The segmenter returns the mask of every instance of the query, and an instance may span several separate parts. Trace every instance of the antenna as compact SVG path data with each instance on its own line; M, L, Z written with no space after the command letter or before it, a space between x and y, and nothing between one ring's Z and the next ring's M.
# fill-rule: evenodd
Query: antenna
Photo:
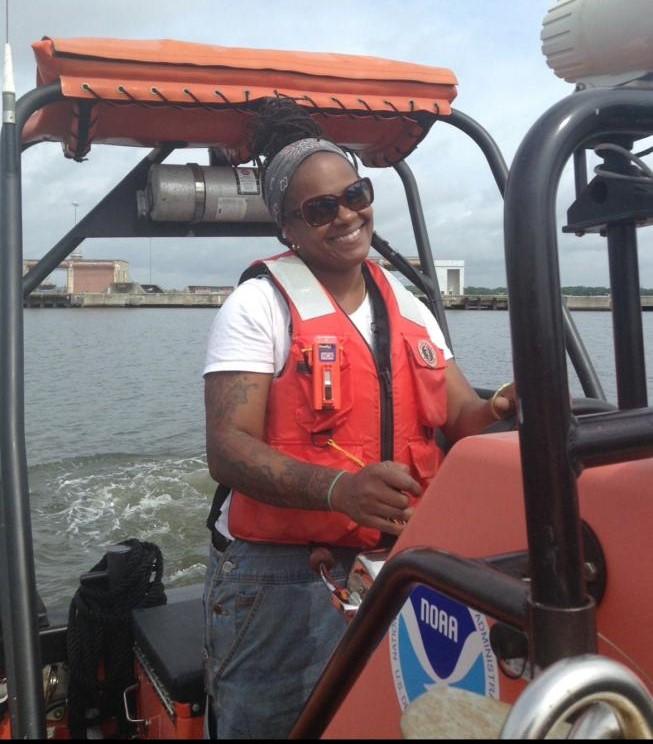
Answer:
M70 260L82 260L83 258L79 246L77 246L74 251L70 255ZM80 205L77 201L74 200L70 202L74 209L74 228L77 224L77 210Z
M11 48L9 42L9 0L5 1L5 24L6 40L4 50L4 68L2 98L2 124L15 124L15 89Z

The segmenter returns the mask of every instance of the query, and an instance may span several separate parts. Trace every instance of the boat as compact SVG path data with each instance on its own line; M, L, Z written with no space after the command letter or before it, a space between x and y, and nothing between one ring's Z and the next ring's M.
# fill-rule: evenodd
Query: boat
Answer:
M291 738L536 738L561 729L572 737L652 738L653 732L653 548L650 541L653 488L653 409L648 405L637 261L637 231L653 221L653 177L634 144L653 133L653 26L644 1L630 0L628 12L615 0L596 4L589 18L603 54L588 54L586 0L564 0L548 12L543 33L550 64L578 88L540 116L525 137L509 169L491 135L475 120L452 106L458 85L453 71L377 58L220 47L179 42L44 38L34 43L38 86L15 101L10 79L3 97L0 235L0 460L2 471L0 533L0 594L2 649L0 660L0 738L68 738L80 726L92 737L202 738L204 707L201 649L201 587L169 592L168 601L130 609L132 682L117 692L110 684L114 648L109 642L93 676L112 694L103 711L82 710L82 723L73 721L70 627L50 624L35 583L24 426L23 304L61 262L88 237L273 236L275 227L261 208L259 166L247 148L246 127L263 97L289 96L312 112L329 137L351 150L364 166L395 169L403 184L421 263L417 269L377 234L372 247L422 293L451 344L417 183L405 159L435 126L453 126L479 147L504 198L505 245L514 372L519 398L518 416L504 428L464 439L451 448L413 518L391 549L360 554L346 586L334 585L323 562L317 568L349 625L291 733ZM146 148L144 158L23 277L21 224L21 151L44 141L61 141L65 158L88 159L97 143ZM618 400L610 403L560 293L555 199L563 166L573 159L576 192L563 229L572 233L600 232L608 238ZM137 545L127 537L80 581L80 587L118 587ZM209 166L165 164L170 152L183 147L207 148ZM567 355L582 383L583 397L569 398ZM587 170L588 151L603 160L590 181ZM230 200L236 211L215 208L219 199Z

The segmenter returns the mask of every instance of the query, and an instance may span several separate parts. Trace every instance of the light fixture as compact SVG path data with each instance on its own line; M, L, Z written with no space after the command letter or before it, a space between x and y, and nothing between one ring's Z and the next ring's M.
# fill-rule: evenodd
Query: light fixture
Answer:
M611 87L628 84L640 87L653 87L653 2L649 0L558 0L557 4L549 10L544 19L541 33L542 49L548 64L557 76L577 85L580 89L588 87Z

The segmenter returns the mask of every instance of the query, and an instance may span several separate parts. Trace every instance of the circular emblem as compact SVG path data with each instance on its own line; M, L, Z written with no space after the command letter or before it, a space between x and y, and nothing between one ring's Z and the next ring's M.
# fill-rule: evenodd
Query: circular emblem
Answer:
M391 626L389 633L390 658L395 690L402 710L431 687L439 685L448 685L495 698L499 698L499 680L496 661L489 639L489 629L485 616L427 587L419 586L414 591Z
M431 343L425 340L423 340L418 343L418 352L420 356L427 365L431 367L435 367L437 362L437 357L436 352L434 348Z

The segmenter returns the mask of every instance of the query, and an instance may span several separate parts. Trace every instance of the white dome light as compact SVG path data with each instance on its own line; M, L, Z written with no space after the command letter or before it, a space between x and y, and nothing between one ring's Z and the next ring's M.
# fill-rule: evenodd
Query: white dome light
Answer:
M611 87L639 80L641 84L653 87L653 0L558 0L557 4L549 10L543 21L541 36L543 52L549 65L557 76L583 87Z

